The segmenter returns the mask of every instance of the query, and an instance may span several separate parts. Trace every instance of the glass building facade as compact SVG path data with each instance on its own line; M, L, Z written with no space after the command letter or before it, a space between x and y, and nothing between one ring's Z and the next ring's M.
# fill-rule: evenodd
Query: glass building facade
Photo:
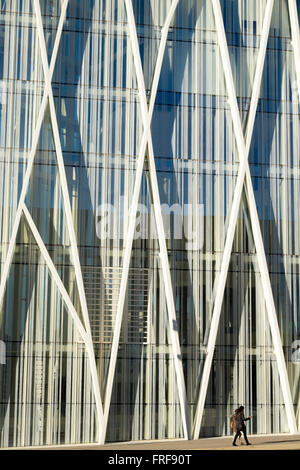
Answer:
M230 435L229 417L241 403L253 418L248 426L249 433L300 433L300 159L300 77L299 0L0 0L0 247L1 251L0 312L0 443L1 447L178 438Z

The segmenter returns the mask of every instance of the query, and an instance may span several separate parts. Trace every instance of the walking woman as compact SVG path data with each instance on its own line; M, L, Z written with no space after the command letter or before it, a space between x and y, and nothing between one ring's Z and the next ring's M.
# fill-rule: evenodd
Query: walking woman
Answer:
M233 422L233 429L235 434L234 439L232 445L236 447L236 441L238 437L240 437L242 431L247 445L250 445L250 442L249 442L247 437L245 421L249 420L253 417L251 415L247 418L245 418L244 413L244 407L240 406L231 417Z

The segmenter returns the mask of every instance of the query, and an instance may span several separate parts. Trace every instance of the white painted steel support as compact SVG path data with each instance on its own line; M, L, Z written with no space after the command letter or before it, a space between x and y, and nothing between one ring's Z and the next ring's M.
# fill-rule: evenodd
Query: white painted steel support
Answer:
M46 107L47 103L47 92L45 91L42 101L39 113L35 130L33 136L32 147L29 156L19 201L11 234L7 252L3 268L1 275L0 292L0 308L1 308L3 301L10 268L12 260L18 231L21 217L22 213L22 207L25 200L33 164L41 127L43 120Z
M34 0L34 5L37 23L37 27L42 61L45 79L45 86L48 91L48 96L50 108L50 113L57 160L58 167L66 217L71 246L71 250L81 307L87 334L85 344L88 355L96 404L99 429L99 442L102 442L101 437L103 433L103 411L100 390L93 344L86 300L80 263L70 201L61 145L54 101L51 83L51 78L48 63L46 46L43 28L42 19L39 0Z
M147 104L144 80L134 18L131 1L125 1L134 62L138 84L144 129L137 164L134 190L131 204L124 256L120 292L118 302L108 377L106 389L104 413L104 421L106 429L109 410L120 334L128 276L137 209L147 142L148 144L149 154L152 158L152 165L150 162L150 183L152 187L157 228L160 244L160 250L168 307L170 318L172 341L174 357L184 432L185 437L189 439L189 420L182 366L178 333L174 328L176 321L175 310L167 255L162 222L158 190L153 154L151 131L150 127L156 95L169 27L179 0L174 0L168 13L162 32L151 90L149 110Z
M87 340L87 334L75 308L70 298L51 258L45 245L33 220L26 205L24 203L22 210L28 223L30 229L34 237L42 255L50 272L55 283L58 288L65 303L67 308L72 316L74 323L85 344Z
M220 49L234 128L240 161L239 170L230 217L218 285L207 347L207 355L205 360L196 412L193 437L198 439L204 407L219 322L231 251L243 187L246 173L248 201L254 238L264 290L269 322L271 327L273 343L278 366L290 432L296 432L296 424L285 362L282 347L272 292L257 212L248 163L248 157L251 141L263 69L265 55L273 7L273 0L268 1L266 8L259 52L251 100L245 145L235 91L220 4L218 0L212 0Z
M290 25L291 27L292 43L294 54L294 61L295 65L297 82L298 94L298 104L300 107L300 42L299 21L300 19L298 15L297 9L296 0L288 0L289 13ZM298 431L300 431L300 419L299 406L298 409Z
M292 44L294 52L295 65L296 73L298 88L298 99L300 105L300 40L299 25L299 21L297 9L296 0L288 0L289 14L291 30L292 38Z

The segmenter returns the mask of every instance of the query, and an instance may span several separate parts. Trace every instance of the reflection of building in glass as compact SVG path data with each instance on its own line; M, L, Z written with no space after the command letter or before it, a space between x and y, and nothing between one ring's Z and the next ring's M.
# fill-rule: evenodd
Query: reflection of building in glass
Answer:
M299 0L121 0L80 2L73 0L7 0L1 3L0 66L0 130L1 226L0 341L6 348L5 364L0 361L0 445L11 446L174 438L192 438L230 434L229 417L241 403L253 417L248 430L253 433L297 432L300 422L298 342L300 338L299 289L300 245L299 241L300 169L299 100L300 71ZM111 232L98 230L103 208L112 207Z

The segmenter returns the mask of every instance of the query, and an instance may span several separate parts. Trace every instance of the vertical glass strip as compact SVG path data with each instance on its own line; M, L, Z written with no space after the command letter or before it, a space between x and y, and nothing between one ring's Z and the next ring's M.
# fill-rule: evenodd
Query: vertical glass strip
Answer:
M61 8L62 0L40 0L40 6L45 37L46 47L48 58L48 62L50 63L58 25L60 17L61 12Z
M253 1L239 0L238 1L232 0L228 1L221 0L221 5L225 30L233 77L235 85L237 100L243 127L245 129L252 91L262 30L267 0L257 0Z
M149 97L157 58L157 54L161 37L161 30L163 26L172 2L172 0L165 0L163 3L158 0L147 0L142 2L138 0L133 0L132 5L134 13L141 60L144 74L145 85L146 91Z

